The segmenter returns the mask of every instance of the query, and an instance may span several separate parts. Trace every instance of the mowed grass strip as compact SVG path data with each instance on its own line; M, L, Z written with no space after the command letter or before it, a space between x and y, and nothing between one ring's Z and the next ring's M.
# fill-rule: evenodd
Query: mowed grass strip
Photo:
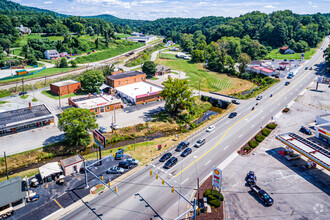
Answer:
M201 91L206 91L219 92L223 90L229 90L243 84L250 84L243 87L245 88L247 87L250 88L254 84L248 81L232 77L227 76L226 74L222 74L210 71L204 68L203 68L202 64L194 63L190 61L178 58L176 58L175 54L169 53L161 53L160 58L155 62L158 64L162 64L169 67L173 70L181 71L186 73L189 78L188 79L190 86L194 89L198 90L200 85Z

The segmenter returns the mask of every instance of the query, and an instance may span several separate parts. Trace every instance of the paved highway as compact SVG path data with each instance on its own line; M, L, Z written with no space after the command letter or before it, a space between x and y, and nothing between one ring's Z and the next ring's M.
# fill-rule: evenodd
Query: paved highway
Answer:
M201 180L208 177L213 167L218 165L235 152L254 135L258 132L261 126L263 126L292 101L298 94L304 90L311 81L315 79L317 72L322 68L321 64L324 60L322 56L323 52L320 49L315 55L306 65L302 67L297 75L292 80L283 80L262 94L264 99L258 101L260 105L256 106L256 100L250 100L241 104L236 111L238 113L237 117L230 119L226 117L215 124L216 129L208 133L205 130L189 140L192 146L200 137L206 138L206 144L199 149L192 147L193 153L185 158L180 157L178 152L174 154L179 160L175 166L168 170L162 169L164 164L157 161L139 171L118 184L119 197L109 192L104 193L88 203L89 208L86 206L82 206L68 214L64 219L161 219L155 216L155 211L160 215L162 219L174 219L189 208L189 204L176 194L171 193L171 189L167 186L163 186L160 179L156 180L154 176L150 176L149 171L151 169L171 184L186 197L190 199L196 187L196 180L198 176ZM329 40L327 37L320 48L326 48ZM305 66L312 66L314 70L305 70ZM283 84L287 81L291 81L290 85L286 86ZM142 197L134 195L138 192ZM151 207L146 206L146 201ZM253 105L256 108L252 111ZM141 197L145 200L141 202Z

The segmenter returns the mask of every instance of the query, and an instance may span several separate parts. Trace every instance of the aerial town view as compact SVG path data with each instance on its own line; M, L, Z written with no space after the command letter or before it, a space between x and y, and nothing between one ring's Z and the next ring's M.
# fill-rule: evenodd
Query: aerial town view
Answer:
M0 220L87 220L91 219L118 220L293 220L330 220L330 2L326 0L277 1L223 0L0 0Z

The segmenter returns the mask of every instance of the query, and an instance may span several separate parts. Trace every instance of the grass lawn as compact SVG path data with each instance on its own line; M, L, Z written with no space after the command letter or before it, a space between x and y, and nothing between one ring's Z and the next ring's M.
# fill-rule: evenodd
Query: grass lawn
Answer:
M187 74L190 86L198 90L200 84L201 90L206 91L210 91L217 92L221 91L222 93L229 94L234 93L238 91L244 91L250 88L254 88L254 84L248 81L237 78L227 76L226 74L221 74L207 70L207 69L203 68L202 64L195 63L182 59L176 58L174 54L162 53L160 57L156 62L158 64L162 64L169 67L173 70L183 71Z
M23 95L19 97L22 99L26 99L30 96L28 95Z
M24 79L30 79L38 77L49 76L57 73L66 72L70 70L72 70L77 68L79 67L74 68L68 67L70 68L57 68L53 67L55 68L48 68L35 74L26 76L25 75ZM17 77L19 78L5 78L4 80L0 80L0 84L5 83L17 81L21 81L22 80L21 77Z
M41 92L43 94L49 97L57 100L58 99L58 95L56 95L49 90L45 90ZM88 94L86 93L71 93L69 94L63 95L62 94L61 99L63 99L76 96L83 95Z
M0 101L0 105L7 103L9 102L7 101Z
M118 33L114 35L116 36L114 37L120 38L131 37L132 35L120 33Z
M287 59L294 59L296 60L301 59L301 53L289 54L281 54L279 53L279 49L273 49L267 56L268 59L282 59L280 60ZM311 49L305 53L305 59L309 59L313 56L316 51L316 49Z

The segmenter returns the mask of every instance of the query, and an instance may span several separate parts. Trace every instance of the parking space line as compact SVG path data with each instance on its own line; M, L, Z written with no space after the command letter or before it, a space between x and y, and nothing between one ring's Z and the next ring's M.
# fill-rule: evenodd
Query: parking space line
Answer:
M63 208L61 204L55 199L53 201L61 208Z

